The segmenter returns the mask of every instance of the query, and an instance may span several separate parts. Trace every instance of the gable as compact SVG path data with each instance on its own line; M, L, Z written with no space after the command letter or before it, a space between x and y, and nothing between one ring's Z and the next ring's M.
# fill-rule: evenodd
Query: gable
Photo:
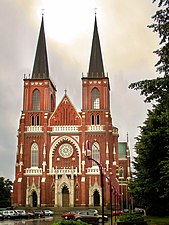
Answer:
M81 125L81 117L79 113L77 112L67 95L65 94L60 103L56 109L51 116L51 117L49 121L51 126L59 126L70 125L72 126L77 125Z

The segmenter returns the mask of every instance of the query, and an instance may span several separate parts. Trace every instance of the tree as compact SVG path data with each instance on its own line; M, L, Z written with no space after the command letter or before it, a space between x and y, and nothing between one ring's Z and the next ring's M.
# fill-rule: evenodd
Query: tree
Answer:
M6 179L4 177L0 177L0 207L6 207L11 206L11 195L12 186L13 184L11 183L13 182L8 179L4 180Z
M135 145L137 155L134 159L135 177L130 184L130 189L135 199L136 203L143 207L145 207L151 215L167 215L169 212L169 144L169 15L169 0L159 0L157 13L153 17L154 23L148 27L159 34L160 42L160 48L154 52L159 56L159 60L156 65L157 71L161 76L151 80L145 80L130 84L129 88L136 90L141 90L141 95L145 95L145 102L152 103L153 107L148 112L148 116L144 123L140 128L140 135L137 137L136 146ZM154 4L157 0L153 0Z

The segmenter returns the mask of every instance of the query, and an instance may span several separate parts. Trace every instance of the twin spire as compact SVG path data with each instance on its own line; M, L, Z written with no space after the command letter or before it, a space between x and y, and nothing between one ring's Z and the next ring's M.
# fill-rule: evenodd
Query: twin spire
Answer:
M90 61L89 65L88 78L101 78L105 77L104 72L104 68L103 63L101 50L99 37L97 25L97 20L95 15L95 18L94 29L93 36L91 52Z
M44 27L43 15L42 18L40 30L37 47L36 52L33 69L32 75L32 79L49 79L49 72L48 61L46 43L46 41ZM105 77L101 50L99 37L98 33L96 15L95 18L94 28L92 44L90 59L88 75L88 78L101 78Z
M43 15L42 18L40 30L38 41L36 52L34 63L32 75L32 79L48 79L49 77L48 59L47 54L46 41L44 27Z

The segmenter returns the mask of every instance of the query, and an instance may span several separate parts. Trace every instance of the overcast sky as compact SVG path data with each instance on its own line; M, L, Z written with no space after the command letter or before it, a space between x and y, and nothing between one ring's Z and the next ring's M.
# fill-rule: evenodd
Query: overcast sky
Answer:
M139 130L138 126L142 125L146 117L148 105L143 102L144 98L140 96L139 92L127 88L130 83L145 79L151 79L158 76L154 66L158 59L153 51L157 49L159 40L157 36L146 26L153 22L151 16L156 12L156 5L151 0L60 0L0 0L0 107L1 111L0 122L0 176L14 180L17 145L17 132L19 120L23 105L23 78L24 74L31 74L32 70L41 20L42 8L44 13L44 21L47 45L50 73L57 87L57 104L60 102L66 88L69 97L77 110L81 110L81 81L82 73L86 74L88 70L94 24L94 13L96 7L98 28L100 39L105 72L108 72L111 88L111 110L113 121L113 125L119 128L119 141L126 141L126 134L129 133L129 145L133 156L134 152L135 137L139 135Z

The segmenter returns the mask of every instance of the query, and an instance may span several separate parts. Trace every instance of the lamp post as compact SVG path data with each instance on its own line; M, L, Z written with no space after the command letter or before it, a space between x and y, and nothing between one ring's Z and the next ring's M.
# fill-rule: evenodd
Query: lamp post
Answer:
M110 205L111 219L111 225L113 224L112 221L112 183L110 177L105 176L107 177L105 178L109 181L110 193Z
M102 165L103 164L101 164L97 161L91 157L90 158L91 152L91 150L89 148L89 142L87 139L86 144L86 156L88 160L92 160L93 161L98 165L100 173L101 186L102 190L102 225L104 225L104 179L103 181L104 177L104 173L103 169L104 169Z

